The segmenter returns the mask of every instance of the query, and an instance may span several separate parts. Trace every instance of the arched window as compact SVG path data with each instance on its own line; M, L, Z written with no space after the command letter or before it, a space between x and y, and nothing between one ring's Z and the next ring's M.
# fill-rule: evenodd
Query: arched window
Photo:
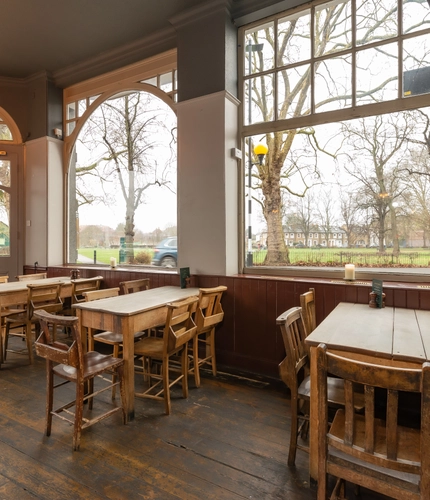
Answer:
M147 64L153 73L149 73L144 63L128 69L122 81L116 80L114 85L100 85L100 79L92 90L85 89L87 95L83 95L80 88L70 89L66 94L65 110L66 116L66 135L65 140L69 158L68 167L68 263L119 265L161 265L176 266L177 259L176 234L176 115L174 110L176 98L176 53L169 52L161 59L165 62L157 72L151 64ZM159 254L154 248L167 238L169 243L169 259L156 259ZM106 82L114 82L114 76L107 75Z

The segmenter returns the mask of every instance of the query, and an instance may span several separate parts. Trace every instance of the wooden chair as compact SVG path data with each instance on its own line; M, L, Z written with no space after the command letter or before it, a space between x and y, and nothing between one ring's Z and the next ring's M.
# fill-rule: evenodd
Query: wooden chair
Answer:
M73 441L73 450L79 450L82 430L118 412L122 413L123 423L126 423L126 415L124 410L125 392L123 382L123 360L109 355L105 355L92 351L84 354L77 317L53 315L43 310L35 311L35 317L40 321L41 333L35 344L37 354L46 359L47 394L46 417L46 435L50 437L52 424L52 417L56 416L67 421L74 426ZM110 379L106 379L102 374L112 371L116 372L118 380L115 384L120 385L121 399L121 405L104 409L96 415L92 413L94 396L110 389L113 385ZM70 382L77 384L75 399L54 409L54 389ZM72 331L72 346L56 341L52 336L52 332L57 326ZM103 386L94 391L94 381L95 377L103 379ZM84 404L88 400L88 410L84 417ZM54 385L54 376L64 379ZM84 393L88 387L88 394ZM72 407L76 407L73 412Z
M102 275L90 278L80 278L75 280L71 280L72 286L71 299L72 297L72 305L78 303L85 302L85 298L84 293L99 290L103 279Z
M133 293L149 289L150 285L150 279L148 278L142 278L144 279L133 280L121 282L119 284L123 294L126 294Z
M303 320L305 324L306 334L309 335L316 327L316 320L315 297L315 288L310 288L308 292L300 295L300 305L302 309Z
M430 499L430 363L425 362L420 369L400 368L371 364L341 357L327 351L324 343L317 347L317 377L319 390L318 407L318 500L327 500L327 474L331 474L339 478L334 492L336 496L342 481L348 481L396 499ZM398 424L398 399L400 391L421 393L421 428L406 427ZM327 425L328 373L341 377L345 390L345 408L337 411L329 430ZM353 384L360 384L364 385L365 403L364 415L355 413L353 407L355 395L352 389ZM382 415L375 415L375 410L380 408L375 403L375 393L383 389L387 390L387 403Z
M194 318L197 328L197 333L193 341L193 352L189 359L190 364L189 373L194 373L196 387L200 387L200 367L206 364L210 364L214 376L217 375L215 345L215 330L217 325L223 321L224 313L221 303L222 294L228 289L225 285L212 288L200 288L199 293L199 300Z
M36 311L43 309L51 313L56 313L62 311L63 306L63 302L61 298L61 292L62 282L46 284L27 284L28 296L26 308L14 314L7 316L5 320L5 340L4 359L6 360L8 346L9 336L17 336L26 340L26 349L28 353L30 363L33 363L32 336L33 325L37 334L39 330L39 323L35 316ZM25 350L12 350L10 351L22 354Z
M301 307L293 307L288 310L278 317L276 321L281 331L287 357L279 365L281 378L291 391L291 427L288 465L294 465L297 449L309 452L308 446L298 442L299 433L304 437L309 421L309 407L311 385L310 380L310 362L308 352L305 346L306 331L304 325ZM328 380L330 406L336 408L343 407L345 400L343 382L331 376ZM357 397L356 404L356 410L362 410L364 404L362 395Z
M136 392L134 396L160 400L164 400L166 414L171 414L170 388L175 384L182 381L182 390L184 399L188 397L188 364L187 345L195 336L197 328L193 320L192 315L198 301L198 297L192 297L185 300L167 304L167 315L163 337L145 337L135 344L135 354L143 357L144 380L148 382L149 386L143 393ZM169 363L172 356L181 356L181 367L180 374L171 381L169 373L170 369ZM151 369L153 360L161 362L161 374L152 373Z
M19 281L32 281L41 279L45 279L47 278L47 274L46 272L44 273L40 273L21 275L17 275L16 278Z
M118 359L122 353L120 349L122 346L123 338L122 334L114 333L110 331L103 331L98 333L92 328L88 330L88 350L92 352L95 348L95 342L106 344L112 346L112 356ZM87 302L117 296L119 295L119 288L113 288L84 292L83 294ZM115 399L116 393L116 373L114 372L112 376L112 399Z

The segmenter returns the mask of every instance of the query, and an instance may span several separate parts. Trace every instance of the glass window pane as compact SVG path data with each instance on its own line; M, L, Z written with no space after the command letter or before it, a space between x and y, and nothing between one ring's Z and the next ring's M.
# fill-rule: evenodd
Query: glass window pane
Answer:
M428 35L423 35L418 37L410 39L404 41L403 48L403 67L404 71L403 94L406 97L414 95L424 94L430 92L430 45Z
M303 65L286 70L278 72L278 119L283 119L306 115L310 113L310 65Z
M273 69L274 65L274 26L272 21L261 26L254 31L245 31L245 44L244 48L245 54L245 69L244 74L248 75L267 70Z
M99 96L100 95L97 95L89 97L89 105L91 105Z
M397 36L398 26L397 17L398 13L397 6L397 0L357 0L357 27L356 34L357 46L388 39Z
M392 43L381 47L364 50L357 53L356 71L357 83L356 100L357 104L367 104L395 99L398 95L398 52L397 43Z
M429 27L430 19L430 11L428 3L426 1L418 2L412 2L409 0L403 0L403 32L406 33L414 32L419 30L424 29Z
M160 75L160 86L159 88L165 92L169 92L173 90L173 82L172 73L170 72L165 74Z
M76 104L74 101L73 103L69 103L67 106L67 119L73 119L77 117L76 112Z
M2 119L0 117L0 140L7 141L8 141L13 139L12 134L8 126L4 123Z
M352 106L352 86L351 63L352 58L349 54L341 57L324 60L317 64L315 79L315 111L319 112L345 108Z
M144 84L152 85L157 87L157 77L154 77L141 81L141 83L146 83Z
M68 123L67 124L67 135L70 135L73 131L75 127L75 122L70 122Z
M306 10L295 15L286 17L279 20L278 25L278 58L277 56L278 65L288 65L307 60L311 57L310 21L310 11Z
M9 187L11 186L10 179L10 161L6 160L2 161L0 161L0 185L3 187Z
M79 116L83 116L83 115L85 112L87 107L87 103L86 99L85 99L78 101Z
M0 189L0 256L10 256L10 195L4 190ZM2 164L10 162L0 162L0 169Z
M351 16L351 10L350 1L343 1L335 0L316 7L315 12L315 24L314 45L315 56L321 56L325 54L336 52L350 48L352 43Z
M245 86L245 102L244 111L245 115L244 120L246 124L265 122L274 120L274 96L273 85L274 87L273 75L267 75L253 78L247 80ZM250 101L249 94L250 86L252 93L252 98Z

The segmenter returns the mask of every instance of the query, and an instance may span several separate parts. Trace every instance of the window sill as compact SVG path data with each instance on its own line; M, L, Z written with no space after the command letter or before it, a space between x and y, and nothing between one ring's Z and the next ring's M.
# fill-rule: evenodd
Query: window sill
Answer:
M367 268L355 267L355 280L351 282L345 280L345 283L351 283L363 281L370 281L373 279L378 279L387 282L422 283L430 283L430 268L411 268L407 269L403 268ZM315 278L319 278L327 280L334 280L339 281L344 280L345 273L343 268L295 267L281 267L277 268L271 267L257 266L252 268L245 268L243 274L248 274L254 276L272 276L285 277L306 278L310 279Z

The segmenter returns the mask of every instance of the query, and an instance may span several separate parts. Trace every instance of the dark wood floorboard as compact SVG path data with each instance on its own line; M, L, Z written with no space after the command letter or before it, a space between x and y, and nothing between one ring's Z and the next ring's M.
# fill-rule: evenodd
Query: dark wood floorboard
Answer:
M45 437L45 362L36 356L34 365L29 366L27 357L9 353L7 361L0 369L1 410L0 415L0 499L92 499L230 500L249 499L270 499L307 500L316 499L316 492L308 487L308 454L298 451L295 467L289 468L287 464L290 424L288 391L283 386L248 380L222 373L216 378L204 373L201 387L197 389L190 378L189 399L183 400L180 388L172 391L172 415L165 416L163 403L136 398L136 418L126 426L122 425L120 416L116 415L84 431L79 452L72 452L72 427L54 418L51 437ZM72 385L57 390L63 403L73 398L74 391ZM361 500L378 500L386 498L363 490ZM98 404L112 404L108 393ZM136 375L136 386L144 385L141 377ZM347 498L355 498L351 489Z

